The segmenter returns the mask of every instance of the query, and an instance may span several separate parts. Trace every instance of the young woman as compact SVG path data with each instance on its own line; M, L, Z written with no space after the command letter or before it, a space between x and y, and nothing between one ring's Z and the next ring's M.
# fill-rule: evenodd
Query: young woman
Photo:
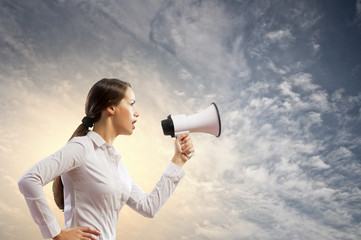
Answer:
M182 135L175 140L175 152L163 175L152 192L148 195L134 182L120 159L120 155L112 145L117 135L131 135L135 128L135 124L139 115L134 107L135 101L135 96L130 84L117 79L102 79L91 88L87 97L85 108L86 115L67 144L59 150L36 164L23 174L18 183L20 190L24 196L34 220L38 225L44 238L52 238L56 240L65 240L88 239L115 240L119 211L125 203L139 213L147 217L154 217L175 189L179 181L185 174L181 168L194 152L192 141L189 134ZM42 187L54 179L53 191L56 204L64 211L65 229L61 229L49 207Z

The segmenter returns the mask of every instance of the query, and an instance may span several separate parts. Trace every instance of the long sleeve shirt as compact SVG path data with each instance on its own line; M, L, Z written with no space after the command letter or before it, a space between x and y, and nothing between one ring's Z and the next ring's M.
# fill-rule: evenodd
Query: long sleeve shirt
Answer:
M85 226L91 227L100 231L99 240L115 240L119 211L126 204L139 213L147 217L154 217L175 189L178 183L185 173L180 167L170 162L161 178L149 195L142 190L130 176L125 166L121 161L121 157L114 147L105 142L100 135L92 130L85 136L73 138L61 149L36 164L23 174L18 183L20 190L24 196L33 219L37 223L44 238L52 238L59 234L61 230L49 206L43 191L43 186L50 182L57 177L61 175L64 187L64 210L65 228Z

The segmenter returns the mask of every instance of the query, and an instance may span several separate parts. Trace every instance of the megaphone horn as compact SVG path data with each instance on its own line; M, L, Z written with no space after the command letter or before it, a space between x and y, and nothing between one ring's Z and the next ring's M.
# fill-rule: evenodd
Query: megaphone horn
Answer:
M216 104L212 103L211 105L202 111L188 116L184 114L178 115L169 115L166 119L161 121L161 123L164 135L169 135L172 137L177 137L180 135L191 132L201 132L211 134L217 137L221 136L221 124L220 115Z

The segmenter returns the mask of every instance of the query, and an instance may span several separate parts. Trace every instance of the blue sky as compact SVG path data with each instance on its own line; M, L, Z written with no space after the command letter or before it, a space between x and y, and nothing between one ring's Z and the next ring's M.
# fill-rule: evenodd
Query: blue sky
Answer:
M0 1L0 104L0 154L2 190L0 194L0 237L10 239L23 239L29 235L40 238L39 231L33 222L16 184L19 177L30 166L63 146L84 115L83 107L86 95L92 84L104 77L115 77L131 82L137 97L137 103L141 116L134 136L120 139L115 144L132 176L146 191L150 191L160 176L172 153L172 141L161 133L160 121L170 114L190 114L206 107L212 102L216 102L221 112L223 133L220 138L202 134L193 134L197 154L185 168L187 175L174 194L154 220L144 219L125 207L119 215L118 239L359 239L361 235L361 167L361 1L275 1L69 1L8 1ZM44 190L59 222L64 221L51 200L51 190L48 185Z

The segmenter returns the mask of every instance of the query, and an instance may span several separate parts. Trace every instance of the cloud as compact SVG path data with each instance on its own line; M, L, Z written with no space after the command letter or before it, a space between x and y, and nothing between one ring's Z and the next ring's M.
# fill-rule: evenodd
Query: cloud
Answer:
M269 32L264 36L269 39L271 43L279 43L282 45L287 45L287 43L294 40L294 38L291 33L290 30L286 29L282 29L280 30Z
M262 193L259 199L248 204L254 205L266 197L277 202L282 201L283 206L278 209L277 216L273 215L271 222L277 222L291 230L292 234L301 234L310 238L317 238L326 239L331 235L340 237L345 236L342 229L349 223L354 221L350 211L343 200L336 200L335 196L345 190L340 190L332 186L327 178L322 178L311 179L319 173L333 169L338 165L337 160L346 159L353 161L355 155L348 149L342 147L336 150L331 150L338 140L330 141L331 136L324 135L314 130L325 128L324 121L324 115L330 114L336 116L341 109L345 108L344 113L353 108L354 101L359 102L356 97L352 97L347 100L343 98L342 92L335 92L332 98L318 85L313 82L312 74L300 72L285 78L278 86L266 84L254 83L248 88L244 88L240 96L246 95L248 106L244 107L244 111L232 111L226 117L232 127L238 126L240 130L235 130L233 134L241 133L242 140L238 142L241 150L237 152L238 156L228 158L236 160L234 167L225 171L223 177L227 184L233 185L229 191L224 190L223 196L231 196L230 192L249 186L252 190L251 196L256 196ZM305 223L304 229L308 229L307 234L299 232L297 223L293 226L286 223L286 219L291 219L297 222L302 218ZM242 204L239 198L226 197L233 208ZM357 136L343 132L343 139L356 140ZM267 231L264 225L266 217L253 221ZM323 202L327 202L336 208L325 211ZM346 181L338 173L334 172L335 181ZM290 236L278 232L277 239L286 239ZM269 97L258 97L260 91L253 91L253 89L262 89L261 92ZM351 234L358 234L356 228L349 227ZM313 224L318 224L321 228L309 228ZM271 204L270 209L275 210L279 206ZM268 230L274 234L277 230ZM352 187L345 191L353 191ZM331 216L327 221L326 215ZM334 108L335 104L341 108ZM288 217L282 218L284 213ZM342 216L341 220L335 216ZM232 123L238 121L238 125ZM358 194L352 194L355 198ZM342 130L337 131L340 135Z
M312 83L312 75L308 73L302 73L298 74L291 76L291 78L294 82L295 86L303 88L305 90L314 90L318 87L317 85Z
M288 71L288 69L282 68L277 68L274 63L275 62L269 61L267 65L269 69L270 69L276 73L282 75L286 74Z
M356 9L356 12L355 17L356 21L360 21L361 19L361 1L359 0L357 0L355 4L356 6L355 5Z
M157 46L174 56L175 64L182 66L181 72L187 72L187 78L192 79L199 80L207 83L205 90L214 91L216 86L219 87L221 82L226 83L230 82L234 75L242 79L247 79L249 75L248 67L245 61L243 53L240 48L242 45L242 36L237 36L231 40L230 46L225 45L226 38L225 33L234 26L242 26L242 18L236 19L229 19L225 12L224 5L213 2L205 2L197 4L193 3L175 2L164 6L152 20L152 28L150 34L150 40ZM218 18L225 19L222 21L217 21ZM212 42L207 40L212 38ZM185 82L188 86L189 82ZM227 86L227 84L222 85Z

